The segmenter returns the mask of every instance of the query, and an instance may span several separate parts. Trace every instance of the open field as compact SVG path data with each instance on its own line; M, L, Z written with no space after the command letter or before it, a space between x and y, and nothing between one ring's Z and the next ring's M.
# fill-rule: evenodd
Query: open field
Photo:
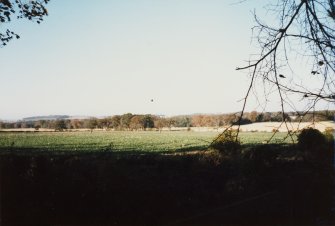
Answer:
M299 158L298 145L262 144L264 140L268 139L274 134L267 132L241 132L240 137L243 144L241 154L228 157L215 151L198 151L206 149L218 132L156 131L120 132L111 131L84 132L0 132L0 173L2 220L3 225L251 225L312 225L319 219L333 226L335 222L331 211L333 191L332 182L332 174L328 164L314 165ZM277 132L272 142L282 142L287 133Z
M0 174L2 218L3 225L250 225L312 225L318 218L331 225L335 222L331 210L333 193L332 174L326 164L316 167L302 160L297 145L292 145L285 132L277 132L269 144L262 144L272 136L273 132L240 132L240 139L243 145L239 154L228 157L215 151L201 151L207 149L210 143L220 133L216 131L111 131L96 131L36 132L0 132Z
M171 152L193 150L202 150L207 148L209 144L219 133L217 132L189 132L183 131L167 132L145 131L138 132L96 131L92 133L90 132L24 132L17 133L13 132L6 132L0 133L0 149L5 150L30 149L44 151L114 151L144 152ZM240 135L241 142L244 144L250 144L261 143L269 139L274 133L262 132L242 132ZM282 142L287 133L277 133L272 140L272 142ZM291 140L287 139L283 142L288 142Z

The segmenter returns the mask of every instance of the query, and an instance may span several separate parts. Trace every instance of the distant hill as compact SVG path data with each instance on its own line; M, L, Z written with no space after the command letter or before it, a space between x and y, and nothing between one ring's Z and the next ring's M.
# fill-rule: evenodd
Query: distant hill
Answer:
M68 115L50 115L48 116L36 116L24 118L23 117L22 121L30 121L47 120L54 120L67 119L71 117Z

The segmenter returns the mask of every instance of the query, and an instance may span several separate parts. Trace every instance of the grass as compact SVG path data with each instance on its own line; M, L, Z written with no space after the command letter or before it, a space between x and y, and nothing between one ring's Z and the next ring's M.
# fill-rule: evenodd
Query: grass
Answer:
M57 151L66 152L70 151L79 152L109 151L134 152L142 152L161 153L194 150L202 150L207 148L209 144L218 134L214 132L160 132L148 131L134 132L124 131L98 132L96 131L92 133L88 132L39 132L35 133L31 132L22 132L18 133L12 132L8 132L0 133L0 150L20 150L25 149L45 151ZM240 137L242 144L254 144L261 143L270 138L274 134L263 132L241 132ZM277 133L271 142L282 142L287 133Z
M263 141L268 139L274 134L262 132L241 132L240 137L244 148L242 154L231 158L214 151L202 152L192 152L192 154L145 154L149 153L172 153L205 149L218 134L214 132L100 132L92 132L0 132L0 172L2 219L3 225L170 225L256 225L310 225L318 219L325 219L327 224L330 211L333 191L331 174L328 170L293 157L297 154L296 145L283 145L279 144L263 145ZM287 134L277 133L271 142L280 143ZM268 193L273 195L260 199L249 199Z

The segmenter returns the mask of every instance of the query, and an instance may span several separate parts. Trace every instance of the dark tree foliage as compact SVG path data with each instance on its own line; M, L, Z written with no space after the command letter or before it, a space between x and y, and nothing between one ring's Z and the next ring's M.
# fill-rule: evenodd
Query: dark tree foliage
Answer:
M97 127L98 125L98 120L95 118L90 118L87 122L87 126L91 131Z
M55 123L54 127L55 131L62 131L66 129L67 129L65 120L61 119L62 120L56 120Z
M12 0L0 0L0 24L2 25L10 22L14 19L27 19L35 22L39 24L43 21L43 17L48 15L47 8L46 10L45 6L50 0L20 0L10 1ZM14 38L18 39L21 37L16 33L8 28L4 30L0 30L0 47L6 46L5 45Z
M231 129L227 129L215 139L214 140L210 145L210 147L214 149L219 151L220 153L225 155L227 157L233 157L237 155L241 149L241 144L239 140L237 138L237 131Z
M333 145L329 142L333 142L329 140L328 141L327 136L326 136L319 131L319 130L311 128L306 128L308 129L303 129L299 135L298 136L298 145L303 155L304 159L315 164L319 164L322 167L332 168L333 150Z
M312 128L308 128L302 130L298 137L298 144L301 148L302 149L312 149L317 147L324 146L326 143L326 138L319 130Z
M143 120L143 125L144 129L149 128L154 128L154 121L152 116L150 115L144 115Z

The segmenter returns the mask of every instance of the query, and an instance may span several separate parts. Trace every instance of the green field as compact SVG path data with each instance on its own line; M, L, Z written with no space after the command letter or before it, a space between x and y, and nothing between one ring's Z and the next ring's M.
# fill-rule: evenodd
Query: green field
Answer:
M108 132L96 131L92 133L88 132L19 132L6 132L0 133L0 150L20 150L24 149L44 151L78 151L82 152L93 151L109 151L152 152L170 152L192 150L201 150L206 148L212 140L216 137L218 133L212 132L156 132L152 131L144 132L114 131ZM272 133L260 132L255 133L241 132L240 137L242 144L250 144L261 143L268 139L273 135ZM287 133L277 133L271 142L282 142Z
M333 196L332 175L328 169L332 169L330 158L325 161L320 163L302 159L299 145L253 145L270 138L274 133L244 132L240 134L243 147L234 153L209 151L195 152L206 149L217 133L213 132L158 132L154 131L128 132L104 131L78 132L0 132L0 161L1 171L0 180L2 195L1 205L4 225L190 225L250 225L271 225L274 221L280 225L293 225L297 222L301 225L313 225L321 214L330 212L332 206L328 205ZM286 133L278 133L272 141L282 143Z

